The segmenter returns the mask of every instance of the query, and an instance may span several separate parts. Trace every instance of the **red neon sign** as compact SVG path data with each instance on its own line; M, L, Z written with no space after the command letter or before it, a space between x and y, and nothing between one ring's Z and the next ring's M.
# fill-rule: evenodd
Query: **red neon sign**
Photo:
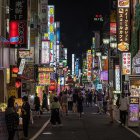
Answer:
M10 33L9 31L10 40L10 44L18 44L19 39L18 26L18 21L12 21L11 20L9 29Z

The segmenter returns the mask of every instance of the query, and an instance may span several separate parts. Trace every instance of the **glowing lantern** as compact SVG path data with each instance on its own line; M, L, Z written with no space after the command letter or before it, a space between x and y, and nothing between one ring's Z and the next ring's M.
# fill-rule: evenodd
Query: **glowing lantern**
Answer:
M21 86L21 82L20 81L16 81L15 83L15 87L18 88Z
M19 72L19 68L15 67L13 68L12 69L13 74L14 73L18 73Z
M50 91L54 91L56 88L56 83L53 79L51 82L50 80L50 84L49 89Z

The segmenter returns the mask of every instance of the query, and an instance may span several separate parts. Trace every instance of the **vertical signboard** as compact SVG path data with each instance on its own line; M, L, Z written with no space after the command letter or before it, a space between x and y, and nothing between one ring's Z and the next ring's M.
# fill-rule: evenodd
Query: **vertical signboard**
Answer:
M120 89L120 66L119 65L115 65L115 89L116 91L120 91L121 87Z
M118 25L117 23L118 31L118 50L121 51L129 51L130 39L130 0L118 0L117 16Z
M60 45L56 45L56 60L57 64L59 64L60 58Z
M126 53L122 53L122 75L130 75L131 73L131 53L127 52Z
M56 22L56 42L59 43L60 43L60 22Z
M54 6L53 5L49 5L48 8L48 38L52 43L54 40Z
M28 5L28 0L10 0L10 9L13 9L10 12L9 34L10 46L11 47L16 48L14 47L21 48L27 48L27 17L28 19L27 13L28 7L27 9Z
M79 75L79 58L76 58L75 65L75 72L77 79Z
M40 4L41 2L40 7L41 5L40 12L41 12L40 16L41 30L42 33L47 33L47 21L48 23L47 15L48 5L48 1L46 0L41 0Z
M25 59L21 59L20 65L19 66L19 70L18 74L22 75L25 65L26 60Z
M88 69L87 74L88 81L91 81L91 77L92 63L92 57L91 50L88 50L87 53L87 71Z
M74 77L75 71L75 54L72 54L72 77Z
M94 64L95 60L94 62L95 58L95 37L93 37L92 40L92 68L94 68Z
M50 66L53 66L54 62L54 48L53 50L54 46L54 43L52 42L50 42Z
M63 48L64 59L67 60L67 48Z
M49 64L50 62L50 42L48 41L42 41L42 45L41 54L41 63L44 64Z

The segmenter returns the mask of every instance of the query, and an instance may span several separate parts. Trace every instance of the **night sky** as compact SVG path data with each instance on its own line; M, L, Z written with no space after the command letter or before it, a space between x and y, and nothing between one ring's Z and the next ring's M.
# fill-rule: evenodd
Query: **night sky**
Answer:
M93 19L94 15L98 13L103 15L104 17L107 15L109 15L109 0L49 0L49 5L54 4L55 6L55 21L60 21L61 35L61 40L64 45L64 47L68 48L68 62L70 65L71 61L71 54L74 53L75 53L77 57L81 58L82 53L89 49L91 45L92 33L93 30L100 30L102 26L101 27L101 23L94 23Z

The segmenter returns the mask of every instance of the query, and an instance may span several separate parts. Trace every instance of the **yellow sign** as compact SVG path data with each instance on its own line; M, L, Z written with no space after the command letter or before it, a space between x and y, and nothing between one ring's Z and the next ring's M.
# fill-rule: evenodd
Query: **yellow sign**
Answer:
M54 70L54 68L50 67L38 67L38 72L53 72Z
M15 96L17 99L18 97L18 95L16 87L9 87L8 90L8 97Z

